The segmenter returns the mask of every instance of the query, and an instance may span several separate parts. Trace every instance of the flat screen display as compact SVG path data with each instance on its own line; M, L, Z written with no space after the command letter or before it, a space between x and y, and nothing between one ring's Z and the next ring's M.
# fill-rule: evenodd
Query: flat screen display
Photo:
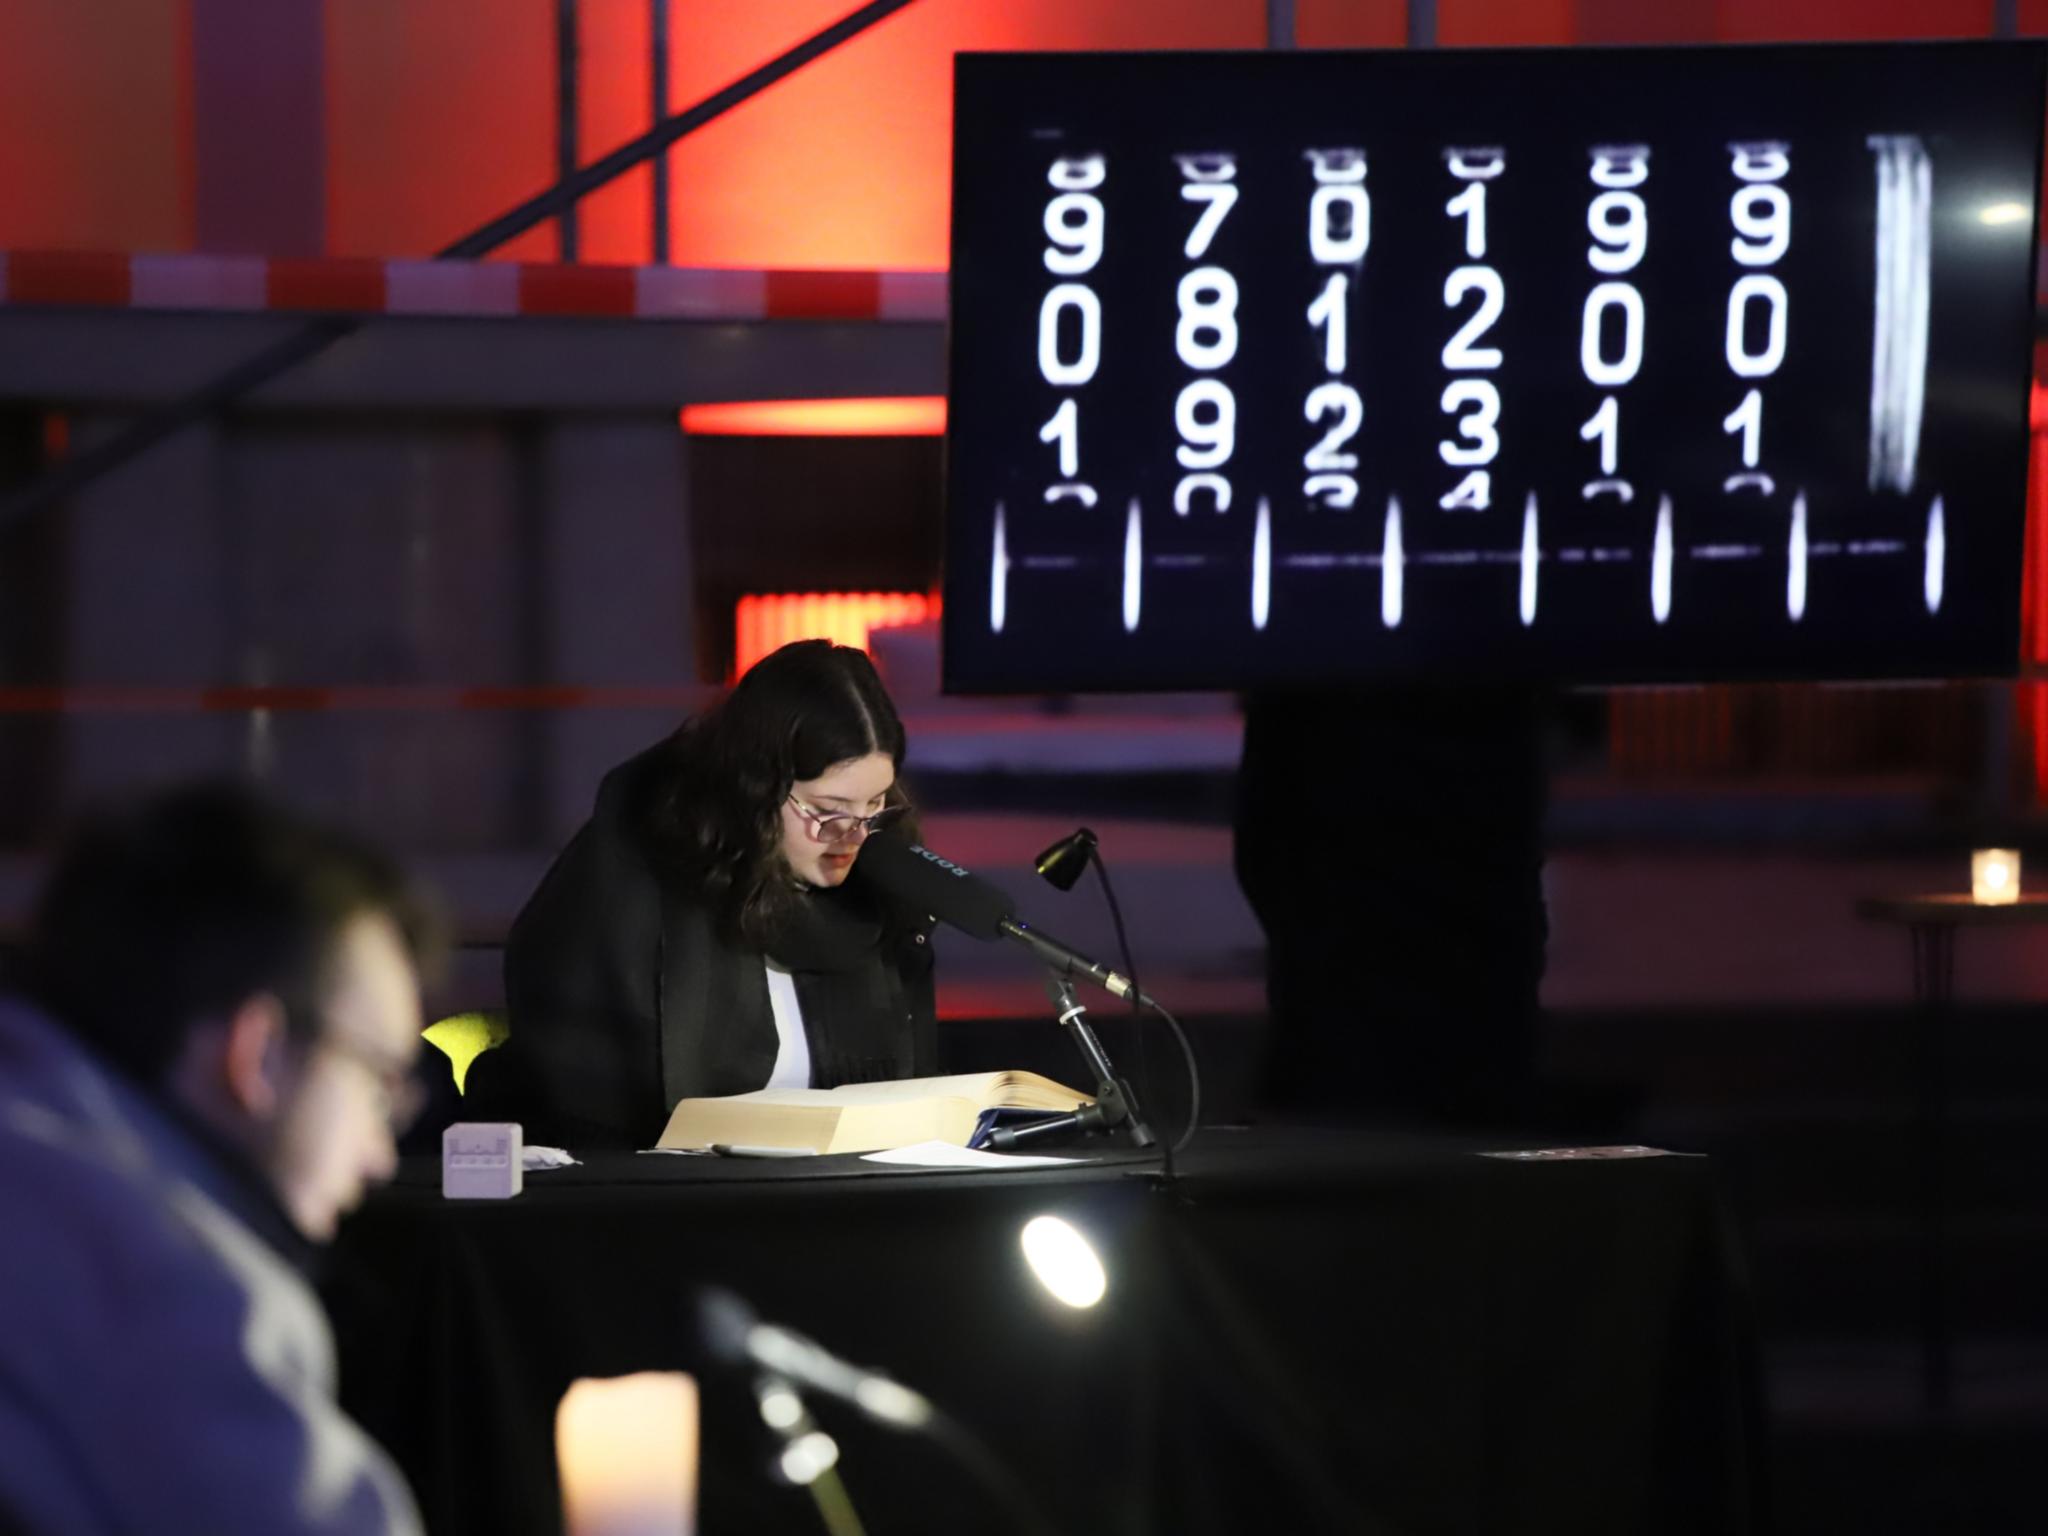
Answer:
M952 691L1218 688L1376 678L1534 678L1597 683L1781 677L1919 677L2009 672L2017 651L2045 63L2042 44L1968 44L1492 52L962 55L956 73L944 671Z

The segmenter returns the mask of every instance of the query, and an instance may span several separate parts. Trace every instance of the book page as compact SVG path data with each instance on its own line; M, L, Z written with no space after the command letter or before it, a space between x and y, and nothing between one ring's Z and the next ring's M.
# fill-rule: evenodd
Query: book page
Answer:
M1008 1071L844 1085L824 1092L830 1103L902 1103L935 1096L964 1098L983 1108L1007 1107L1069 1110L1091 1101L1091 1096L1068 1088L1036 1073Z

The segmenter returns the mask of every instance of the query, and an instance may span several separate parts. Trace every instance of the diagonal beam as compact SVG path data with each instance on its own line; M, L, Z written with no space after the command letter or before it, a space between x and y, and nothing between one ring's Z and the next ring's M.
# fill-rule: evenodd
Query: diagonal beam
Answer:
M438 251L435 259L472 259L486 255L638 165L660 155L684 137L909 5L915 0L873 0L698 103L657 122L652 129ZM30 514L86 486L190 426L207 419L365 326L366 316L324 316L276 342L178 400L146 414L106 440L72 456L0 506L0 526Z

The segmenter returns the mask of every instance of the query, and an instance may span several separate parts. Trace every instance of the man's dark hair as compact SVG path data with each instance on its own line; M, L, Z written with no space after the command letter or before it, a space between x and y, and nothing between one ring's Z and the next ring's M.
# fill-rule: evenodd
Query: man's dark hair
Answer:
M239 785L220 783L181 788L84 822L60 854L34 913L24 971L26 987L41 1005L118 1068L149 1086L163 1083L195 1024L225 1017L253 996L268 993L280 999L292 1034L307 1041L318 1034L336 941L351 921L366 912L391 919L417 966L434 959L440 941L434 917L388 855L349 833L308 820Z

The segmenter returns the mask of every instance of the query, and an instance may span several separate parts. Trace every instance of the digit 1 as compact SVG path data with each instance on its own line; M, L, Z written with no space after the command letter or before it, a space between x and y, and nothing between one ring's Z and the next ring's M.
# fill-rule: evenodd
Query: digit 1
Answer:
M1324 358L1326 371L1332 374L1342 374L1346 365L1347 343L1347 321L1345 305L1349 280L1345 273L1333 273L1328 278L1320 295L1308 308L1307 317L1311 327L1326 327L1324 342Z
M1064 400L1041 429L1038 437L1041 442L1058 444L1060 476L1064 479L1070 479L1078 473L1078 411L1076 401L1070 397Z
M1745 468L1755 468L1759 462L1762 419L1761 390L1752 386L1737 408L1724 419L1723 426L1724 433L1733 434L1738 432L1742 434L1741 456Z
M1468 259L1477 260L1484 256L1486 247L1485 188L1483 182L1473 181L1464 190L1445 205L1445 212L1454 217L1463 217L1466 221L1465 248Z
M1618 439L1619 417L1617 397L1610 395L1605 397L1596 412L1582 425L1579 436L1585 441L1599 440L1600 446L1600 467L1603 475L1612 476L1616 471L1618 456Z

